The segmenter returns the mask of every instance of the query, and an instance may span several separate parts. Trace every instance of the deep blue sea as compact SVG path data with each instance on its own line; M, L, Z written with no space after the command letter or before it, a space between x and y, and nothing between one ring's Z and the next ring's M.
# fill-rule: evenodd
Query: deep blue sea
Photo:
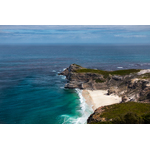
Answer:
M65 82L67 82L64 76L58 76L58 73L62 71L70 65L70 64L75 63L80 65L84 67L101 69L106 70L113 70L135 68L146 69L150 69L150 46L122 46L116 45L112 46L92 45L6 45L0 46L0 124L65 124L86 123L86 120L91 113L93 112L90 106L85 103L85 99L81 96L81 90L75 89L76 90L64 89Z

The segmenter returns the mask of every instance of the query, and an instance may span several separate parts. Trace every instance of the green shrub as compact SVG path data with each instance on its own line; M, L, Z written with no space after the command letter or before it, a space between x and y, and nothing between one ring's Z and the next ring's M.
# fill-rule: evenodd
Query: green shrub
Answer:
M145 124L150 124L150 112L142 116Z
M129 112L124 115L121 115L115 118L112 122L114 124L140 124L144 123L144 121L142 117L133 112Z
M142 117L138 116L137 114L132 112L128 112L124 117L125 123L128 124L138 124L143 123L143 121Z
M128 102L126 103L122 103L110 105L103 108L104 110L100 115L101 118L105 118L106 120L106 122L91 122L93 125L93 123L100 124L111 124L109 123L116 124L142 124L140 123L146 124L150 124L150 103L144 103L132 102Z
M95 73L100 74L104 76L104 78L106 78L110 75L108 74L115 75L123 75L121 76L126 75L127 75L131 73L136 73L140 71L140 69L135 69L121 70L111 71L107 71L92 69L85 69L87 68L83 69L76 70L77 73Z
M123 116L121 115L119 115L119 116L114 119L113 119L112 123L115 124L125 124L125 121Z
M150 73L146 73L142 75L141 74L140 78L145 79L149 79L150 77Z
M106 81L102 79L101 79L96 79L95 82L98 83L102 83Z

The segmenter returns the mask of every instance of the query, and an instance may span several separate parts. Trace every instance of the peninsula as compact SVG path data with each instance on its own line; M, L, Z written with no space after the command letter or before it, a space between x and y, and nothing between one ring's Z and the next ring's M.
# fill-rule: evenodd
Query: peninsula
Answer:
M94 106L92 107L95 112L88 117L87 123L150 123L150 69L145 70L135 69L124 70L108 71L92 69L85 68L76 64L72 64L59 75L65 75L68 81L65 87L71 89L78 88L83 90L82 94L86 100L87 104Z

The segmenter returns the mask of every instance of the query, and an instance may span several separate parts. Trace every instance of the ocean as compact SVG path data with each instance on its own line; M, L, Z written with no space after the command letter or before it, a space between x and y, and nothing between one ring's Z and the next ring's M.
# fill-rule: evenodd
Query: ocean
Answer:
M71 64L75 63L84 67L106 70L131 69L133 68L137 69L150 69L150 46L144 45L137 45L139 46L131 45L84 45L73 45L69 44L67 45L0 45L0 124L85 124L88 117L93 111L91 107L86 104L84 99L81 94L82 91L78 89L65 89L64 86L67 82L64 76L60 76L57 74L61 72Z

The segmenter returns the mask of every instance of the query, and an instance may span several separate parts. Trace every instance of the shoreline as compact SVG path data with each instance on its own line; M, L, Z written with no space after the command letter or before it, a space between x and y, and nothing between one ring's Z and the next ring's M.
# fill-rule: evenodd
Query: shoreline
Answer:
M150 69L145 70L137 69L128 69L120 70L108 71L95 69L85 68L79 65L75 64L71 64L68 68L58 75L64 75L68 81L65 85L65 88L72 89L79 89L82 91L80 97L81 104L84 104L83 115L90 111L88 110L94 111L87 120L89 122L88 123L93 120L98 120L95 122L99 122L102 119L103 122L104 120L99 115L103 107L108 108L112 108L118 106L120 106L120 103L125 103L131 101L133 102L150 103L150 97L149 99L150 91Z
M82 91L82 95L84 98L86 103L90 106L92 106L93 112L96 108L96 106L89 92L89 90L84 90Z
M86 101L85 102L89 105L91 106L92 104L92 108L94 111L98 108L102 106L112 105L113 104L120 103L121 101L121 97L120 97L116 95L107 95L107 90L83 90L82 92L82 96L84 97Z

